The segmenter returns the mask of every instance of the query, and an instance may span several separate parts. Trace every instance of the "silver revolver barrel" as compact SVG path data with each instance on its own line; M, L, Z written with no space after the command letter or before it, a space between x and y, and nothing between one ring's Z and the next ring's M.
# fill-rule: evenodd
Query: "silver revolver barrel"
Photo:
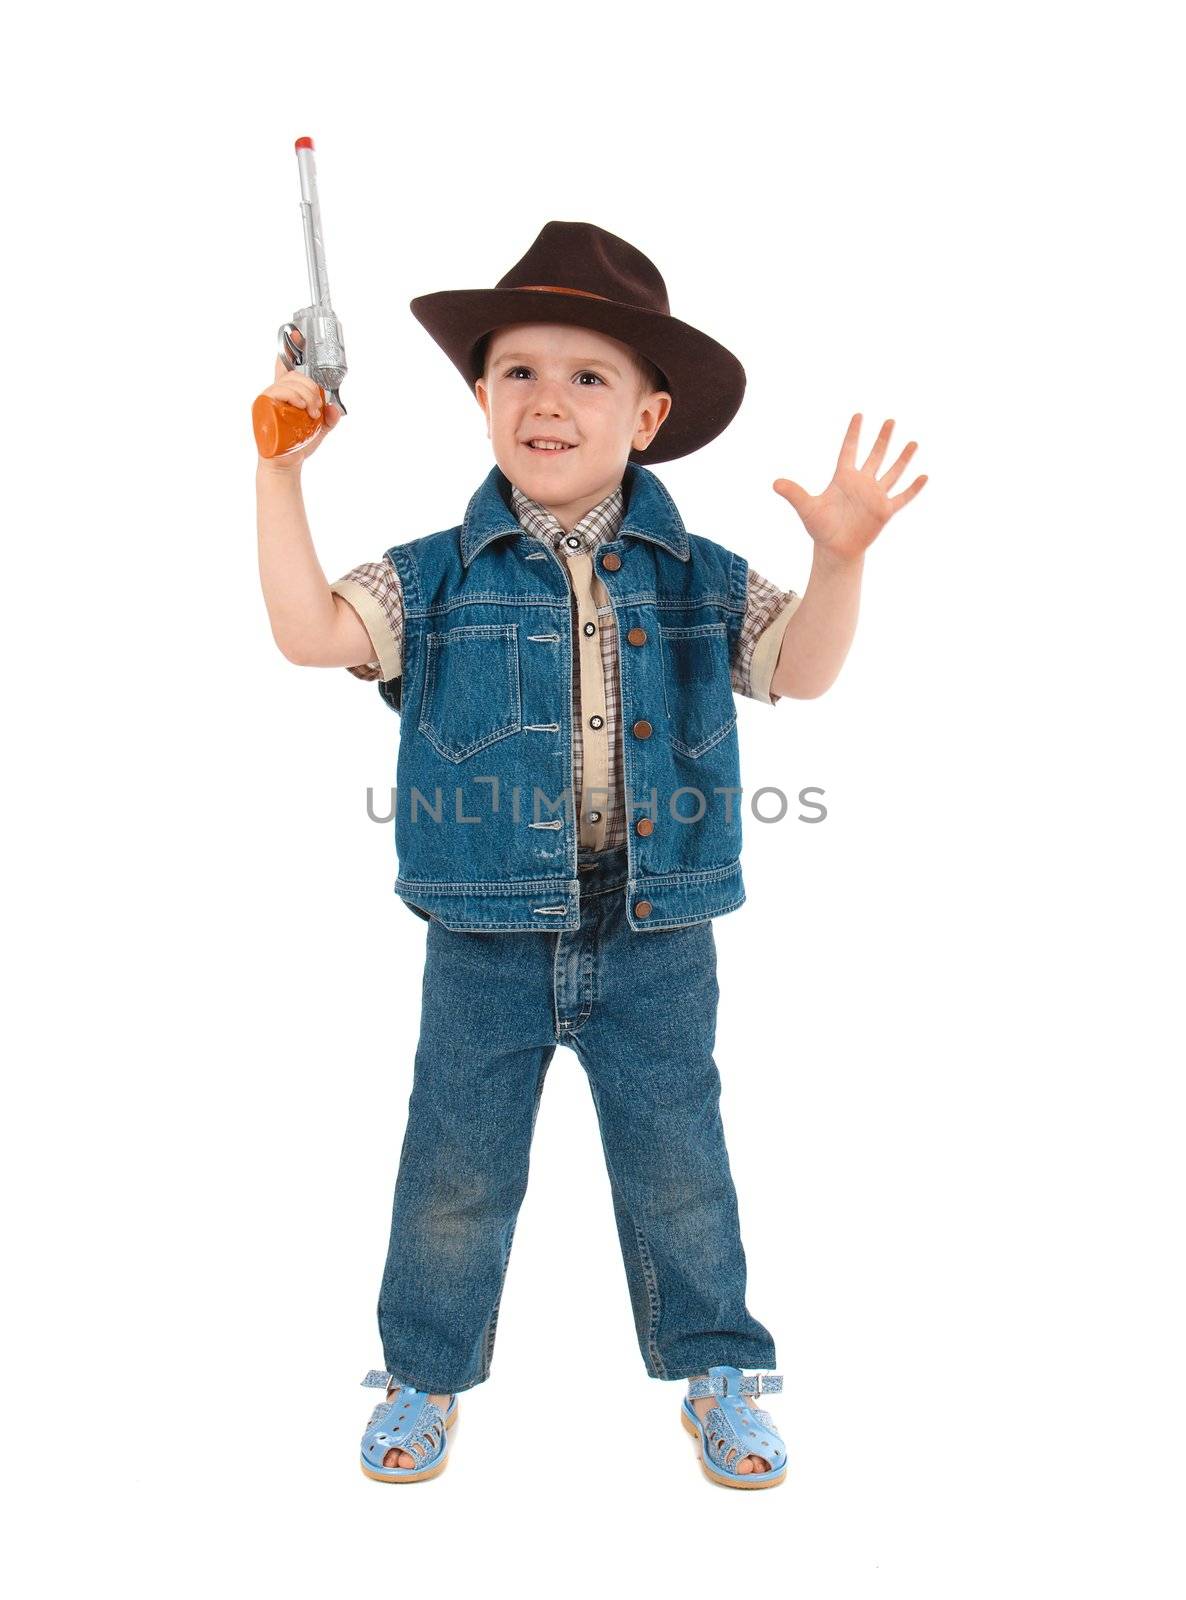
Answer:
M338 391L347 369L341 325L332 308L322 233L313 139L303 136L295 142L301 189L301 206L310 288L311 304L295 312L291 322L283 324L279 331L280 356L289 371L297 368L326 391L326 398L346 413Z

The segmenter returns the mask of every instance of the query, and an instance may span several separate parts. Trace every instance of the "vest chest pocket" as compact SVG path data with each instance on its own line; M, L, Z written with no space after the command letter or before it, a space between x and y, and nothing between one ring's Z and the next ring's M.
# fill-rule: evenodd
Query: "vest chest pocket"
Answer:
M460 762L493 743L521 729L521 705L516 624L485 624L459 627L425 636L426 650L425 679L418 728L438 751L450 761Z
M731 667L726 623L722 622L660 628L664 670L664 682L671 746L689 757L698 757L714 745L735 725L737 718L731 683Z

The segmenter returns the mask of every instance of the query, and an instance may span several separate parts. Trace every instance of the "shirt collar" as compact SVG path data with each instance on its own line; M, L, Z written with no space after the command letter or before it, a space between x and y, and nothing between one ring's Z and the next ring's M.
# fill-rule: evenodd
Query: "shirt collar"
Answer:
M579 549L592 550L604 540L611 540L616 537L623 519L624 496L621 484L583 515L568 534L551 511L523 493L518 486L511 484L511 493L514 510L523 529L544 540L560 553L571 553ZM573 539L579 540L579 546L571 543Z
M691 559L690 537L666 487L655 473L637 463L627 462L622 482L626 513L614 542L629 537L645 540L661 547L683 562ZM523 529L512 509L512 484L496 463L471 497L461 525L460 544L463 566L468 567L481 550L494 541L509 535L523 535Z

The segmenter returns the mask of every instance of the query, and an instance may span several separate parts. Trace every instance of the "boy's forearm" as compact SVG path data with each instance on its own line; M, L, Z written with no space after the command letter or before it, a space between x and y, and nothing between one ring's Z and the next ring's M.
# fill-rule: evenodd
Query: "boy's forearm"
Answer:
M261 460L256 475L258 547L260 577L273 635L280 650L290 661L305 662L316 654L316 642L331 636L337 616L335 600L316 555L304 507L299 473L269 469Z
M836 679L850 648L858 617L864 556L840 561L816 545L811 575L802 599L786 627L771 687L773 693L794 698L814 698L825 692Z

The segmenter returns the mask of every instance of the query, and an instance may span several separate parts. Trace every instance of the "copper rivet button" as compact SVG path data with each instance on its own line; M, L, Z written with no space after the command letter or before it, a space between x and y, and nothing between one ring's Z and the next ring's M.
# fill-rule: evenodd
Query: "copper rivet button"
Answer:
M641 900L636 903L634 908L635 914L638 918L646 918L651 914L652 906L650 902L646 900Z
M634 627L629 630L626 637L628 641L631 645L638 646L643 645L647 639L646 631L640 627Z
M635 736L641 739L649 738L653 732L652 725L644 719L634 722L632 730Z
M642 818L636 823L635 830L637 834L644 836L648 836L653 832L654 826L653 820L649 818Z
M583 631L586 636L592 636L596 631L596 625L592 622L586 622L584 625Z
M600 729L603 725L604 720L601 716L595 715L589 718L589 722L590 726L595 729Z
M620 569L622 564L621 556L613 552L606 553L602 560L602 564L605 569L611 571L616 571Z

